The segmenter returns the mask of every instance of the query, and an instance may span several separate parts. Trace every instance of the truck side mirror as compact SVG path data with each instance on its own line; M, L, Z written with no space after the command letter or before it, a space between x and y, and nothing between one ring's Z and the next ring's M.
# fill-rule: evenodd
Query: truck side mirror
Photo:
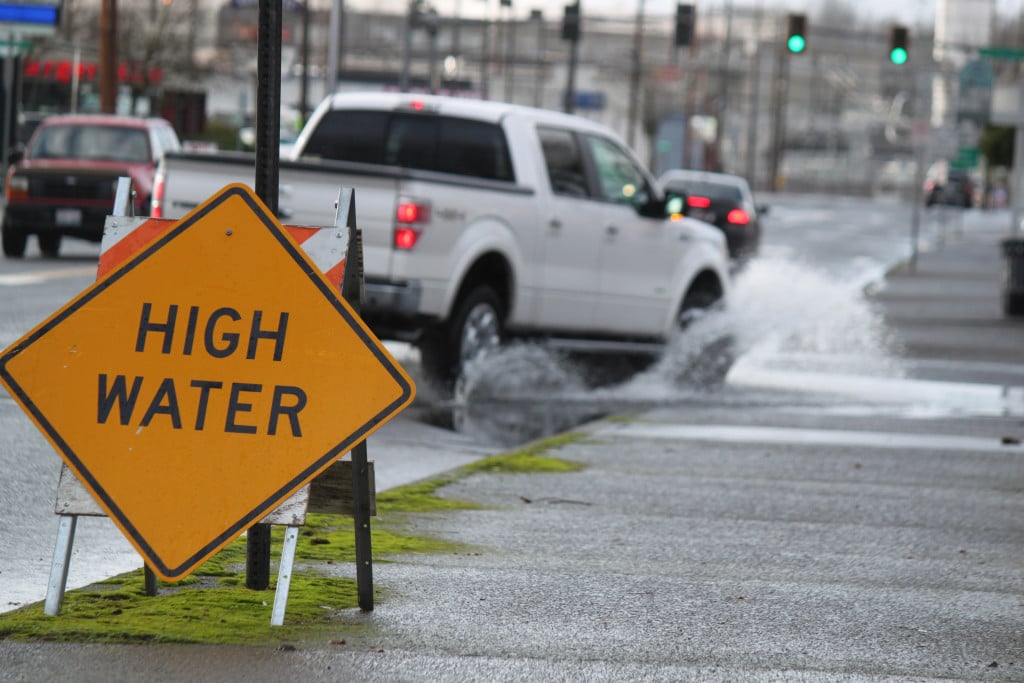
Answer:
M686 197L682 193L672 192L666 192L665 216L669 218L675 218L685 215Z
M7 156L7 164L10 165L18 163L24 158L25 149L23 145L17 144L10 149Z
M685 206L685 195L677 192L666 191L662 197L652 196L648 202L637 207L638 213L646 217L662 219L675 217L683 215Z

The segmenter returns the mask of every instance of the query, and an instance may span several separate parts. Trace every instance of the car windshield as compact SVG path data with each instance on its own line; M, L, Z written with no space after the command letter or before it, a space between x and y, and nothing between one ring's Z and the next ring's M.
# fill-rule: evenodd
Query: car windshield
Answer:
M149 144L147 132L143 129L96 125L89 126L56 124L40 127L27 152L27 157L37 159L58 158L107 160L138 163L150 162Z
M742 194L739 188L733 185L713 183L704 181L690 180L673 180L668 183L668 189L675 191L682 191L689 195L703 196L711 199L738 202L742 201Z

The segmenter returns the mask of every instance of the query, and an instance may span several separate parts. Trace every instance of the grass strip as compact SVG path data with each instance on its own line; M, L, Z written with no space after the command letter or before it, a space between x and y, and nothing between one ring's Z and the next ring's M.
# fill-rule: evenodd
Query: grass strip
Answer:
M43 613L43 603L34 603L0 615L0 640L106 643L188 643L264 645L335 637L339 628L338 613L358 607L355 580L331 576L330 564L354 563L355 551L351 517L310 513L300 530L284 626L269 626L274 597L273 590L253 591L245 588L245 538L236 539L186 578L174 584L160 584L157 597L145 596L142 568L65 594L61 615L50 618ZM429 480L398 487L377 495L378 518L373 523L373 552L376 560L403 554L459 552L466 548L441 539L408 533L412 515L481 508L478 504L438 496L440 488L479 473L548 473L577 471L582 465L546 455L550 451L581 439L581 433L568 433L534 442L512 452L485 458ZM271 558L280 557L285 527L274 526L271 533ZM366 627L347 622L342 627L349 630Z

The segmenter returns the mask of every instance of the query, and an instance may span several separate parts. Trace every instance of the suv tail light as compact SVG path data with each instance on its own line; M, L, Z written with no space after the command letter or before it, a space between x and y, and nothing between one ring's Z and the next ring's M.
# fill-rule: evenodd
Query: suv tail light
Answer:
M687 200L688 207L704 209L710 208L711 204L710 198L701 196L690 196Z
M749 223L749 215L742 209L736 209L729 211L726 218L728 223L736 225L745 225Z
M428 202L403 197L399 199L395 215L394 247L399 250L409 250L414 248L424 228L430 221L430 206Z

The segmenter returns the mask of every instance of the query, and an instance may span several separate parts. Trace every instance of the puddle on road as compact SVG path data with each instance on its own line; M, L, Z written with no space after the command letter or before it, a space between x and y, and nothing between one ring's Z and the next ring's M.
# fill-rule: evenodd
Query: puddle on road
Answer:
M864 280L852 284L783 258L765 258L752 262L738 277L725 309L704 314L673 340L662 359L621 383L593 388L587 381L588 369L538 345L516 344L504 348L482 360L465 375L449 409L442 410L453 428L489 443L512 446L561 431L608 414L638 412L665 404L800 406L846 413L904 415L1006 414L1007 409L1024 412L1024 397L1007 395L1001 388L906 380L906 369L879 311L860 293Z

